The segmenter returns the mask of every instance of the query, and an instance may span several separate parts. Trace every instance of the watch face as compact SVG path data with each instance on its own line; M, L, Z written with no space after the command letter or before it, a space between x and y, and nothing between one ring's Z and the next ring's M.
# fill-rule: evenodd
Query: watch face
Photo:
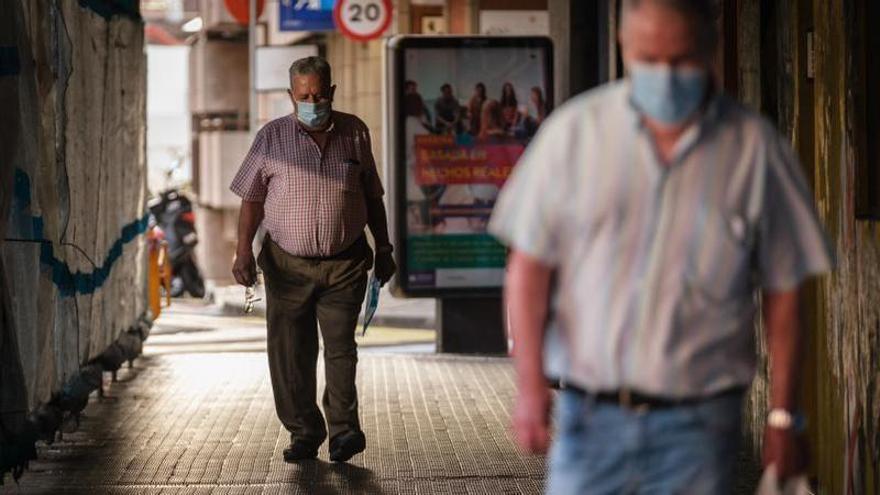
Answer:
M788 411L781 409L773 409L768 413L767 423L770 427L780 429L791 429L795 422L795 417Z

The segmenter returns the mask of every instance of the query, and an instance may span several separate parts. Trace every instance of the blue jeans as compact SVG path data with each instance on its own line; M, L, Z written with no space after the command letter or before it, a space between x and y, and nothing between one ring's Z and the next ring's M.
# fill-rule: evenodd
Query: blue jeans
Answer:
M724 494L730 492L737 449L740 438L743 394L729 394L692 405L641 412L631 411L612 404L596 403L591 397L565 389L558 394L556 409L556 437L550 455L549 479L546 492L551 495L612 494Z

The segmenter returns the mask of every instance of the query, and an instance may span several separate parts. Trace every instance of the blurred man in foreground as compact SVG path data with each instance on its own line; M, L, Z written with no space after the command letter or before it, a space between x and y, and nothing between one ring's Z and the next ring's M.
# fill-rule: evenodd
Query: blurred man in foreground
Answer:
M251 286L256 280L256 267L251 245L261 221L268 232L258 260L266 279L269 366L277 414L291 436L291 445L283 452L286 462L315 458L328 433L324 417L315 402L319 323L323 339L326 380L323 404L329 427L331 460L343 462L365 449L365 438L360 428L355 380L357 359L355 330L367 283L367 274L375 259L363 230L368 225L376 244L375 275L384 284L395 272L382 197L384 193L373 158L368 127L356 116L331 110L334 92L329 63L317 56L296 60L290 68L291 98L295 113L268 123L259 132L230 189L242 198L238 232L238 248L233 273L240 285Z
M548 449L551 396L544 373L549 364L563 384L555 409L557 436L551 451L547 493L728 493L740 430L742 401L755 372L754 291L761 290L771 366L771 409L764 441L765 463L775 465L782 479L804 470L797 394L803 339L799 295L804 279L831 269L832 256L794 152L767 121L723 95L713 82L710 69L717 45L716 18L712 0L623 0L620 40L629 77L575 98L548 118L502 191L489 229L512 248L505 293L516 347L519 394L513 421L519 443L529 451ZM557 292L554 318L562 344L544 356L549 279L555 271Z

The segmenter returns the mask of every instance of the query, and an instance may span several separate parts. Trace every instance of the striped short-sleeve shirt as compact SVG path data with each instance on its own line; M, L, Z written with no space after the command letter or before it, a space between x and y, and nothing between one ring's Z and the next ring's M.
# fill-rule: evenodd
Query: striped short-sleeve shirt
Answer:
M831 249L815 211L811 194L793 150L768 121L723 95L714 96L699 120L680 138L671 164L661 164L649 134L629 100L629 83L623 80L581 95L560 108L547 120L522 157L500 195L490 225L490 231L507 244L555 269L556 276L553 329L545 362L550 374L592 391L626 389L668 397L700 396L751 383L755 368L754 330L755 290L783 291L795 288L808 276L828 271L833 264Z
M275 243L292 255L306 257L326 257L335 255L349 247L363 234L367 221L367 198L380 198L384 193L372 154L368 127L354 115L334 111L326 145L323 152L294 116L290 115L271 121L260 130L231 185L230 189L244 200L264 203L264 227Z

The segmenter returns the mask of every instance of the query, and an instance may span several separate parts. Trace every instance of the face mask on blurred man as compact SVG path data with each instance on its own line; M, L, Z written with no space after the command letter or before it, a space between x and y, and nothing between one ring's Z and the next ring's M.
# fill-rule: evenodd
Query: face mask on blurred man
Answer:
M692 67L674 67L664 64L651 64L639 62L630 66L631 90L631 99L636 108L646 116L662 124L673 125L682 123L696 112L704 99L707 88L707 75L704 70Z
M296 101L296 115L299 121L309 128L318 128L324 126L331 115L331 105L330 101L322 101L317 103L313 103L301 101Z

